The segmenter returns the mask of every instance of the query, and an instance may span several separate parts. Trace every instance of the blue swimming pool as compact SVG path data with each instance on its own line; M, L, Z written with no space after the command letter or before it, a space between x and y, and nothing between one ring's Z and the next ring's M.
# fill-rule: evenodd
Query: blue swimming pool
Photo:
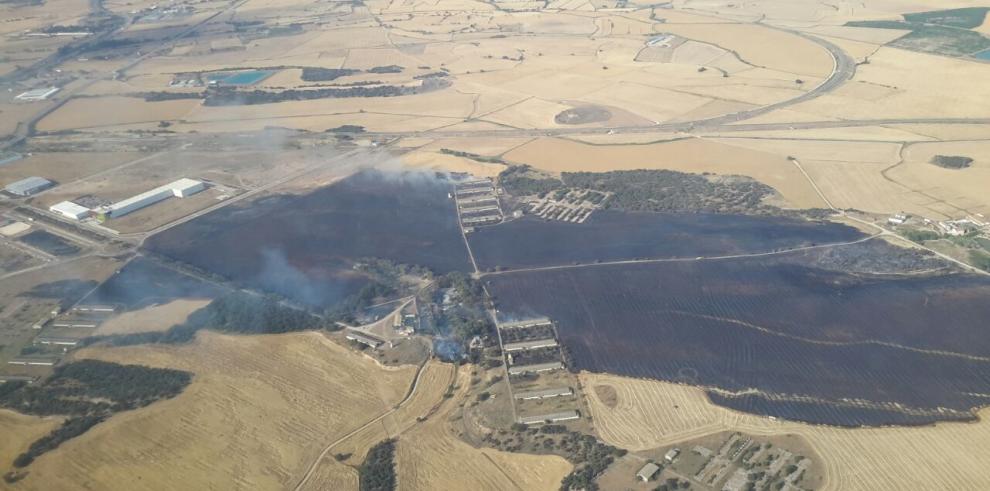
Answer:
M219 75L211 78L211 80L215 80L224 85L239 85L243 86L255 84L267 78L276 72L275 71L269 70L250 70L252 71L239 72L226 75Z

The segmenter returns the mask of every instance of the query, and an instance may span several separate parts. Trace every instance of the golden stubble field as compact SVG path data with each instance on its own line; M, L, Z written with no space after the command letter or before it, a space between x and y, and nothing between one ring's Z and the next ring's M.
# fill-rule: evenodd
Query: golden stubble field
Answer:
M465 403L470 387L470 366L461 366L457 373L457 390L452 399L424 422L400 437L396 450L398 490L424 491L438 489L458 489L548 491L559 489L562 478L572 470L572 465L559 456L541 456L503 452L491 449L473 447L458 438L454 431L460 420L458 405Z
M192 384L178 397L116 416L45 455L29 466L29 475L16 489L190 489L283 489L295 483L327 442L346 434L396 404L407 392L415 367L385 368L367 357L337 345L318 333L257 336L232 336L202 331L191 344L171 346L162 345L119 348L90 348L77 352L75 358L94 358L115 362L182 369L196 373Z
M58 417L38 417L23 414L0 408L0 432L3 436L0 440L0 465L7 466L21 453L27 450L32 442L47 434L61 424L62 418Z
M729 430L767 436L793 434L802 436L813 446L822 462L827 490L972 489L989 489L990 482L983 456L990 441L990 411L981 411L982 420L975 423L942 423L930 426L857 429L845 429L779 421L736 412L713 405L699 388L662 382L600 374L581 373L580 377L584 387L611 387L604 391L588 390L588 400L598 433L608 443L633 450L642 450L686 441L716 432ZM617 400L604 401L595 394L613 390Z

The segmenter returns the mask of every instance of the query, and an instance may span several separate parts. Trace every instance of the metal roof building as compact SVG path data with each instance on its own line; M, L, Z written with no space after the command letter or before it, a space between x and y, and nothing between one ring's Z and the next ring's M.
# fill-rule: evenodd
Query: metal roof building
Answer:
M573 390L569 387L564 387L562 388L556 388L541 390L517 392L514 395L516 399L527 400L542 399L563 396L568 396L573 395Z
M508 352L552 347L556 347L558 344L555 339L548 339L529 341L525 341L513 343L506 343L503 347L503 351Z
M91 210L85 207L69 201L63 201L49 207L49 211L74 220L80 220L86 217L90 214Z
M551 319L544 317L541 318L529 319L519 321L500 323L497 326L502 329L507 329L528 327L532 327L547 324L551 324Z
M43 87L41 88L33 89L22 93L14 98L21 101L41 101L49 98L60 90L58 87Z
M647 482L653 479L653 478L660 469L660 467L654 463L650 462L645 465L637 472L636 476L644 482Z
M536 364L532 365L516 366L511 367L507 370L510 375L516 375L526 373L548 371L562 369L564 365L560 362L549 362L551 363Z
M577 411L571 410L561 412L535 416L522 417L518 418L517 422L525 424L537 424L549 422L553 423L558 422L579 419L580 415Z
M53 182L41 177L33 176L8 184L4 189L8 193L20 196L30 196L50 187L55 186Z
M45 356L32 356L23 356L14 358L8 361L8 364L14 365L37 366L53 366L59 361L59 357Z
M153 204L173 196L183 198L199 192L206 188L203 182L187 178L183 178L173 182L115 203L103 209L103 212L113 217L119 217Z

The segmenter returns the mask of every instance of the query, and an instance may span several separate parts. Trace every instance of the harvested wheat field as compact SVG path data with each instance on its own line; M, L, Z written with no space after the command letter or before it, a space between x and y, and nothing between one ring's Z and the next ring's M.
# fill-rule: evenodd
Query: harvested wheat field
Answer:
M470 367L462 366L457 373L457 384L461 389L434 415L399 438L396 451L398 490L469 489L499 491L504 490L549 491L558 490L563 477L571 471L572 466L561 457L516 454L488 449L474 448L461 440L451 431L457 422L451 420L457 405L463 402L469 388Z
M381 414L404 397L416 368L384 368L369 358L338 345L316 332L258 336L233 336L201 331L194 342L184 345L160 345L119 348L93 347L78 351L75 357L180 369L196 373L191 385L178 397L119 415L44 455L29 467L30 475L18 485L18 489L283 489L297 482L325 445Z
M776 189L791 206L802 208L825 206L799 170L783 156L703 139L692 138L652 144L628 145L592 145L569 140L542 138L519 147L505 154L505 159L514 163L525 164L551 172L577 172L581 171L600 172L615 170L646 169L664 169L695 173L710 172L723 175L742 175L751 177Z
M22 414L4 409L0 409L0 432L3 436L0 440L0 462L4 467L9 468L12 461L21 453L27 450L31 443L47 434L61 424L62 418L56 417L48 417L44 418Z
M701 389L669 383L582 372L580 378L585 387L610 386L615 389L618 399L613 409L595 396L598 391L588 391L590 410L600 437L608 443L633 450L642 450L684 441L715 432L729 430L761 435L796 434L804 437L815 449L823 462L826 483L823 490L981 489L990 489L990 479L982 454L990 443L990 411L981 411L982 420L975 423L941 423L933 426L857 429L843 429L780 421L734 412L711 404Z
M129 97L94 97L73 99L51 114L40 121L37 126L40 131L56 131L107 127L126 124L168 121L180 119L201 103L197 100L185 99L156 102L146 102L142 99Z
M126 334L143 332L162 331L186 321L190 314L210 303L209 299L179 299L160 305L156 305L133 311L125 312L109 319L98 327L94 335Z

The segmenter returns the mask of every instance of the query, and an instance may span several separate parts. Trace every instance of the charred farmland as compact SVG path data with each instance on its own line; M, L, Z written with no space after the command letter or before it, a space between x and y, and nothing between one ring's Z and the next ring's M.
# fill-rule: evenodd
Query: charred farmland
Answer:
M968 275L873 277L824 270L808 264L761 258L618 265L507 273L484 278L502 316L546 315L557 321L559 337L569 352L570 368L687 383L709 388L713 402L740 410L809 422L844 426L927 423L939 420L973 419L973 408L987 403L980 395L990 392L990 343L980 336L990 315L990 280Z
M448 181L433 174L363 171L336 184L301 195L285 194L268 196L245 205L231 206L196 219L152 237L145 245L150 251L230 279L239 284L278 294L315 307L331 307L356 294L371 281L354 267L358 260L371 257L427 268L438 274L471 268L461 235L453 202L446 197L452 186Z
M469 235L472 250L481 269L488 270L497 268L514 269L580 263L605 262L649 258L687 257L740 254L856 240L865 236L853 228L843 225L780 217L690 213L675 214L606 210L593 213L588 221L580 224L527 217L498 225L479 229Z

